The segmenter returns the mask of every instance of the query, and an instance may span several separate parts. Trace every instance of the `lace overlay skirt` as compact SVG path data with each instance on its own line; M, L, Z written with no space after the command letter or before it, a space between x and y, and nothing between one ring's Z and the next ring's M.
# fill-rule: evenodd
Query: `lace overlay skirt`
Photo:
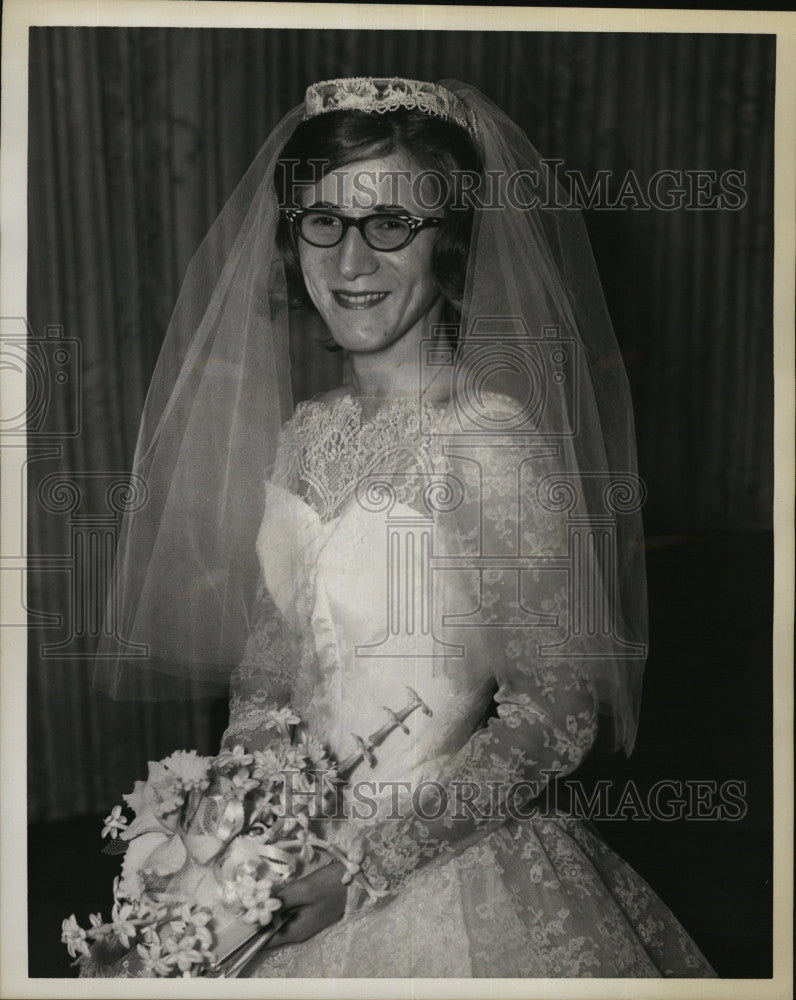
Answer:
M409 879L396 899L357 912L305 942L274 950L248 973L253 977L390 977L394 978L473 977L516 978L576 977L713 977L715 973L671 912L637 873L609 848L588 823L562 819L543 819L506 824L456 857L434 862Z

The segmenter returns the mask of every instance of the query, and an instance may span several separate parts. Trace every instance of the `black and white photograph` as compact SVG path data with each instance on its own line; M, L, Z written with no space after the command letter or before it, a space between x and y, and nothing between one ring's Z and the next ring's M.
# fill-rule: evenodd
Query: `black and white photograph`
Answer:
M2 912L0 996L574 996L786 998L792 986L794 16L782 13L471 8L199 3L17 3L4 9L0 374L2 378Z

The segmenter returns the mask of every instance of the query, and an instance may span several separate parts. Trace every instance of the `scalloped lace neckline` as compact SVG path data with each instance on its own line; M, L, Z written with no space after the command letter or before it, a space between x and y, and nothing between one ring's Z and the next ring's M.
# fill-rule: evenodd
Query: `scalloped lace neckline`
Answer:
M436 403L429 400L419 400L414 396L394 396L371 417L367 419L363 418L363 408L361 400L378 397L359 396L349 392L332 400L312 399L299 403L296 408L295 416L301 416L308 411L317 409L332 416L339 411L345 411L357 420L358 428L363 429L380 422L388 415L392 415L396 410L406 410L416 413L427 409L437 413L443 413L450 405L450 399L443 403Z
M443 417L448 405L419 401L414 397L394 397L368 420L364 420L360 397L349 394L331 401L311 400L299 404L292 420L293 445L283 457L285 461L281 483L314 509L325 523L335 518L354 495L358 483L368 475L387 471L404 473L414 470L430 470L432 441L425 429L421 414L428 414L428 421L436 422Z

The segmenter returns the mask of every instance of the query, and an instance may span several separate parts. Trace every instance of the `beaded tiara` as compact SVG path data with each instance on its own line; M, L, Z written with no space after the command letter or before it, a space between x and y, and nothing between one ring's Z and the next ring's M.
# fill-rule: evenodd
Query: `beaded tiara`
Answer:
M386 113L403 108L416 109L457 124L466 130L473 139L477 139L476 117L458 96L451 91L437 84L400 78L364 78L337 79L316 83L307 88L305 99L305 120L326 112L341 110L359 110L367 112Z

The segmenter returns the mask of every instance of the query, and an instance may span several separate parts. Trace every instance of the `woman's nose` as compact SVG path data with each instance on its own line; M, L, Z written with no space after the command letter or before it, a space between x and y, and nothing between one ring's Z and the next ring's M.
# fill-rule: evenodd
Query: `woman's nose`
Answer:
M367 245L358 229L354 226L350 226L343 239L338 246L338 269L342 276L349 280L353 280L363 274L372 274L377 270L379 263L375 252Z

